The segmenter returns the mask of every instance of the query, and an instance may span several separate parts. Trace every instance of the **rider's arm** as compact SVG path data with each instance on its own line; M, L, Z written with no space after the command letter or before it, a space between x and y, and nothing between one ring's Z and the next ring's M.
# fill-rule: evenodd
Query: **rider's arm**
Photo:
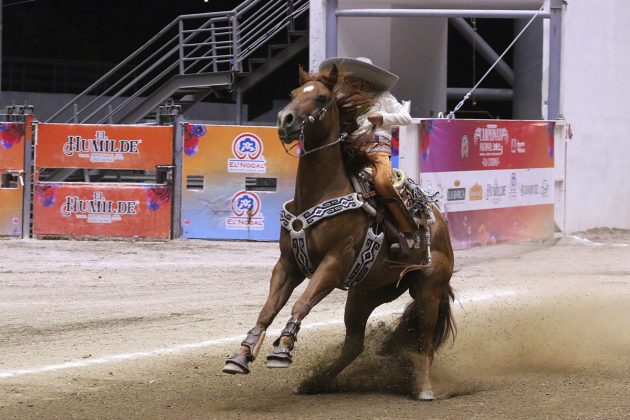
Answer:
M381 106L379 111L376 112L383 116L383 121L381 126L384 128L390 128L393 126L403 126L411 123L411 117L409 113L396 99L391 93L385 92L380 96L379 101Z

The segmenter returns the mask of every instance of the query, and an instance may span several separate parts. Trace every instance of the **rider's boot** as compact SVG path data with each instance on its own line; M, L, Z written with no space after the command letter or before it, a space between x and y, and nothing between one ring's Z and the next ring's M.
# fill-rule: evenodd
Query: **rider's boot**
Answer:
M390 250L393 254L402 255L407 255L416 249L419 249L421 245L420 237L418 231L418 223L405 205L401 197L397 194L396 196L390 199L386 200L388 209L395 219L398 227L401 233L401 236L398 243L393 243L390 248Z

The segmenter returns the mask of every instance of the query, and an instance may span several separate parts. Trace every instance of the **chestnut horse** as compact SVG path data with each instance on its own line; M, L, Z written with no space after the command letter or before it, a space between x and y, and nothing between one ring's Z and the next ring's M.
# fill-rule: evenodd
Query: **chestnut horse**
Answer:
M340 133L340 115L348 109L339 105L334 89L339 77L337 68L333 67L328 73L315 76L300 70L300 86L291 93L291 102L278 114L279 137L286 145L298 139L302 147L297 173L294 200L285 205L286 214L299 216L283 224L279 243L281 254L272 272L269 294L255 325L248 333L238 352L226 360L225 373L249 373L249 363L255 360L264 339L265 331L288 300L294 290L308 276L310 280L305 290L292 307L291 318L274 345L266 365L271 368L289 366L301 323L313 308L335 288L348 289L348 284L343 282L355 266L357 257L362 251L366 235L376 221L359 206L324 218L312 225L308 223L309 211L321 204L318 210L330 208L337 198L351 196L355 191L345 165L342 145L346 136ZM396 299L408 289L415 302L407 307L402 317L416 324L399 330L416 330L418 349L412 355L414 370L411 393L414 398L425 400L434 399L429 373L435 350L454 332L450 305L454 295L449 283L453 271L454 259L447 225L436 206L432 204L436 221L429 226L431 238L431 262L429 268L403 271L405 267L419 267L424 258L425 249L413 251L411 255L396 260L403 264L392 264L387 238L375 252L375 260L366 278L349 289L345 310L346 337L341 353L337 359L329 362L323 370L300 386L304 392L324 388L363 351L367 319L376 307ZM294 246L300 239L300 233L308 245L300 265Z

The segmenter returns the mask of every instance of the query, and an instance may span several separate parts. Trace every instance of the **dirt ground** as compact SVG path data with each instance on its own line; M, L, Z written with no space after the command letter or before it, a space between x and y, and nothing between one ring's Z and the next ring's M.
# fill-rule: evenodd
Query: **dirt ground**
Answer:
M404 358L378 354L380 338L392 326L408 299L407 295L378 309L371 319L367 351L339 377L331 392L315 395L296 395L292 391L324 361L336 355L343 336L343 291L336 291L317 306L305 321L290 369L268 370L262 357L255 362L250 376L230 376L220 373L226 355L236 350L246 331L251 327L266 296L270 271L278 255L277 244L180 240L164 243L148 243L10 240L0 242L0 418L101 418L105 419L208 418L334 418L458 419L519 418L613 419L630 418L630 231L598 229L539 243L495 246L456 252L456 272L452 280L458 298L453 307L459 333L454 343L443 348L434 360L433 381L438 400L430 402L413 401L408 397L410 374ZM272 340L289 317L289 309L302 285L275 322L261 354L269 352Z

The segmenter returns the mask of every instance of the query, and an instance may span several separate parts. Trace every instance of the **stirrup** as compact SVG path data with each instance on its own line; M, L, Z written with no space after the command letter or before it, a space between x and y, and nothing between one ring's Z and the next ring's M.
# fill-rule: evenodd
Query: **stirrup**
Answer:
M414 250L420 249L420 242L416 234L413 235L415 236L411 238L404 236L400 238L399 242L390 245L390 250L394 255L407 256Z

